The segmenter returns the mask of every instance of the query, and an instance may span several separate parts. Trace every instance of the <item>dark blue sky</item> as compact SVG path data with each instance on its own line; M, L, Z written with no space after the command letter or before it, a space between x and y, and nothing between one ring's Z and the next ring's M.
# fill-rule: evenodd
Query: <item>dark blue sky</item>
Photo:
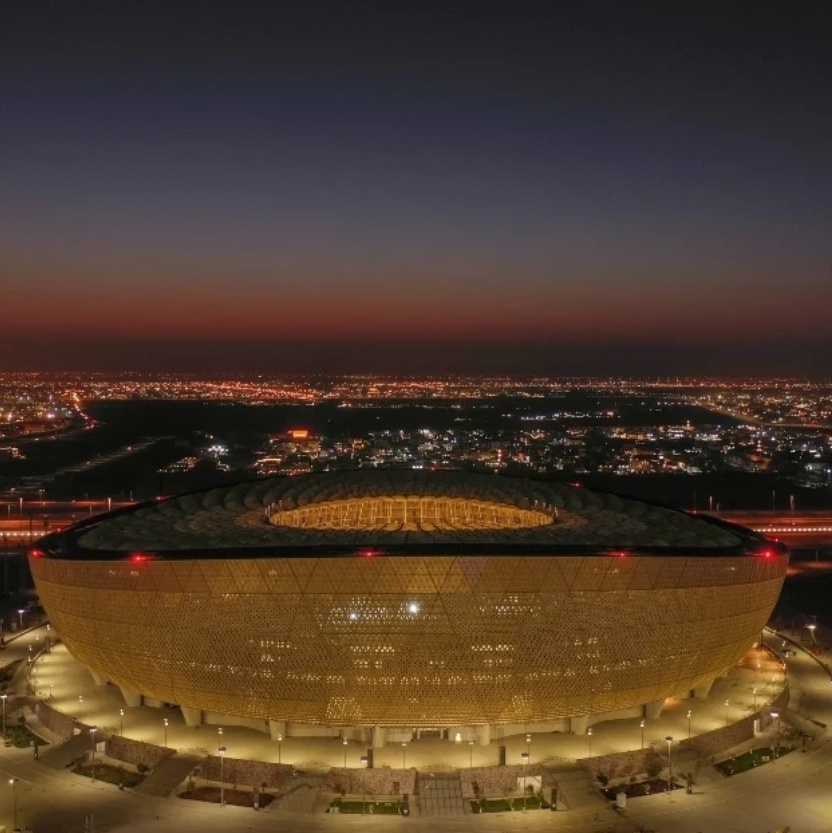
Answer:
M0 368L272 369L421 371L498 370L568 373L765 372L828 373L832 355L832 142L830 30L823 3L798 4L773 16L752 4L696 4L687 12L671 4L657 17L635 4L589 4L538 11L539 4L103 3L11 1L0 8Z

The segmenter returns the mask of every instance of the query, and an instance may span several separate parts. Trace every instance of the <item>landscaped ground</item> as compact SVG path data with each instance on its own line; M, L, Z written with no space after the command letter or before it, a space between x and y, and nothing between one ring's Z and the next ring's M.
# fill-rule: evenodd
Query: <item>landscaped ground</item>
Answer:
M605 797L610 800L614 800L619 792L623 791L628 798L632 798L659 793L667 792L670 789L681 789L677 783L671 786L667 780L655 778L647 781L639 782L603 789L602 792Z
M760 748L716 764L716 768L725 775L729 776L741 773L774 760L794 750L792 746L781 746L774 749L767 747Z
M366 801L346 801L341 799L337 799L330 804L329 812L351 814L373 814L396 815L400 814L405 805L400 802Z
M180 798L219 804L221 800L221 787L211 786L202 786L179 794ZM222 792L222 796L225 804L244 807L254 807L253 793L248 791L226 788ZM260 792L259 797L259 808L265 808L274 801L275 795Z
M46 742L32 733L25 724L15 725L9 725L7 722L5 736L6 742L10 741L12 745L18 748L27 748L33 745L40 746L46 745Z
M128 788L132 788L138 786L144 780L144 776L132 771L111 765L96 763L94 775L96 780L116 785L120 784ZM76 767L73 771L78 774L89 778L93 778L93 769L91 764L84 764Z
M472 812L477 813L483 813L517 811L543 809L550 809L550 804L544 801L538 796L527 796L524 801L524 797L518 797L499 799L479 799L471 801Z

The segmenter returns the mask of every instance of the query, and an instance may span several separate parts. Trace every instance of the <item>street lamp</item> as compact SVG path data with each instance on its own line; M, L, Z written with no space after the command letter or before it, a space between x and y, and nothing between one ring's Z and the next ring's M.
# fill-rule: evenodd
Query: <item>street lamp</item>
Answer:
M643 752L644 748L644 738L645 720L641 719L640 723L641 737L641 749Z
M756 714L757 708L757 688L755 685L752 689L752 691L754 702L754 711Z
M593 731L591 727L587 729L589 756L590 762L592 757L592 739Z
M728 723L728 714L729 704L730 702L727 698L725 701L725 724L727 727Z
M168 743L168 728L169 722L168 718L163 718L164 734L164 747L167 747Z
M530 760L530 746L532 738L530 733L526 734L527 751Z
M2 731L4 738L6 734L6 702L8 698L8 694L4 693L5 694L0 695L0 699L2 700Z
M402 755L403 769L407 768L406 767L406 752L407 742L402 742Z
M528 752L525 752L520 755L523 761L523 812L526 812L526 793L527 781L526 774L530 756Z
M776 710L772 710L770 713L771 718L777 721L776 739L775 754L776 758L779 754L780 725L780 713Z
M473 740L469 740L469 767L473 769L473 752L474 742Z
M218 750L220 758L220 765L221 787L220 802L221 806L224 806L224 758L226 751L226 746L220 746Z
M281 763L282 751L282 747L283 735L279 733L277 738L278 744L278 763Z
M124 715L125 713L123 708L119 708L120 722L120 736L123 737L123 727Z
M342 741L344 757L344 768L348 767L347 766L347 752L348 742L347 738L343 738Z
M817 644L815 636L816 624L812 623L806 625L810 633L812 640L813 646L816 646Z
M13 777L9 779L9 783L12 785L13 793L13 809L14 829L19 831L18 822L18 810L17 805L16 784L18 780L17 778Z
M24 626L23 617L25 612L25 608L22 608L17 610L19 617L19 622L20 630L22 631Z
M92 760L92 781L96 780L95 779L95 757L96 749L95 738L95 734L97 730L97 726L90 726L89 730L91 738Z
M673 741L673 736L667 736L665 740L666 740L668 748L668 755L669 777L669 783L672 787L673 778L671 748Z

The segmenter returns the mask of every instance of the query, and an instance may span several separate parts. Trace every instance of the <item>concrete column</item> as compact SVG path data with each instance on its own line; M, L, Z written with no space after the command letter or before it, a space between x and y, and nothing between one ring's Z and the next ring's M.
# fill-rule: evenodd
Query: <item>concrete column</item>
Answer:
M693 697L697 699L706 699L709 695L714 683L713 680L708 683L702 686L698 687L693 690Z
M163 701L148 696L144 696L143 701L143 705L156 708L163 708L165 704Z
M96 685L99 686L105 686L108 682L107 678L97 672L90 670L90 672Z
M386 741L386 730L382 727L374 726L372 730L372 744L373 748L383 748Z
M583 715L581 716L575 716L570 718L570 731L572 734L579 735L586 734L588 726L588 715Z
M482 746L489 746L491 741L490 724L485 724L475 727L475 735L477 743Z
M660 701L655 701L645 704L644 709L645 717L652 720L660 717L664 706L665 700L658 700Z
M128 707L137 707L142 705L142 695L139 693L119 686L119 689L125 702Z
M270 738L273 740L283 739L287 737L287 725L285 721L273 720L268 720L268 725Z
M186 726L192 727L196 727L202 724L203 720L203 715L201 710L180 706L180 709L184 719Z

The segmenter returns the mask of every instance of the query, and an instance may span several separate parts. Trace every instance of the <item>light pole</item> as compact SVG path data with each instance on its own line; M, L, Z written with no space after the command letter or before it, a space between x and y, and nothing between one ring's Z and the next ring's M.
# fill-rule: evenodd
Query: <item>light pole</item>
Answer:
M757 687L753 685L752 689L753 699L754 704L753 705L755 715L757 711Z
M342 740L344 759L344 768L348 767L347 766L347 752L348 742L347 738L343 738Z
M730 702L727 698L725 701L725 725L727 726L729 721L728 718L728 714L729 704Z
M45 648L46 653L51 653L51 626L48 622L46 625Z
M18 823L18 810L17 806L16 785L18 779L14 777L9 779L9 783L12 785L13 793L13 812L14 830L19 830Z
M169 722L168 718L163 718L164 734L164 747L166 748L168 744L168 728Z
M22 608L17 610L19 617L19 626L21 631L23 630L24 624L23 618L25 611L26 610Z
M91 739L92 761L92 781L96 780L95 779L95 757L96 749L95 738L95 734L97 730L97 726L90 726L89 729Z
M810 622L807 626L811 636L813 646L816 646L817 644L815 636L816 624Z
M402 742L402 768L405 769L406 767L406 752L407 742Z
M278 735L277 739L278 743L278 763L281 763L282 753L282 743L283 737L282 733Z
M593 731L591 727L587 729L589 756L590 763L592 758L592 739Z
M220 802L221 806L224 806L224 759L226 751L226 746L220 746L218 750L220 758L220 771L221 781Z
M687 712L688 732L688 738L690 741L691 735L691 722L692 710L688 710Z
M526 793L527 781L527 766L529 762L529 753L524 751L521 755L523 763L523 812L526 812Z
M120 735L122 738L124 734L123 730L124 714L124 709L120 707L119 711L120 719Z
M469 768L473 768L473 752L474 742L473 740L469 740Z
M666 740L668 748L668 755L669 777L669 784L672 788L673 778L672 763L671 748L673 741L673 736L667 736L665 740Z
M641 737L641 749L643 752L644 748L644 738L645 720L641 719L640 723Z
M2 700L2 731L4 738L6 733L6 702L8 698L8 694L4 693L5 694L0 695L0 699Z
M527 733L526 736L527 751L529 758L529 762L530 760L530 746L532 738L530 733Z
M775 754L775 757L778 757L779 753L780 724L780 713L776 710L772 710L770 713L771 718L777 721Z

